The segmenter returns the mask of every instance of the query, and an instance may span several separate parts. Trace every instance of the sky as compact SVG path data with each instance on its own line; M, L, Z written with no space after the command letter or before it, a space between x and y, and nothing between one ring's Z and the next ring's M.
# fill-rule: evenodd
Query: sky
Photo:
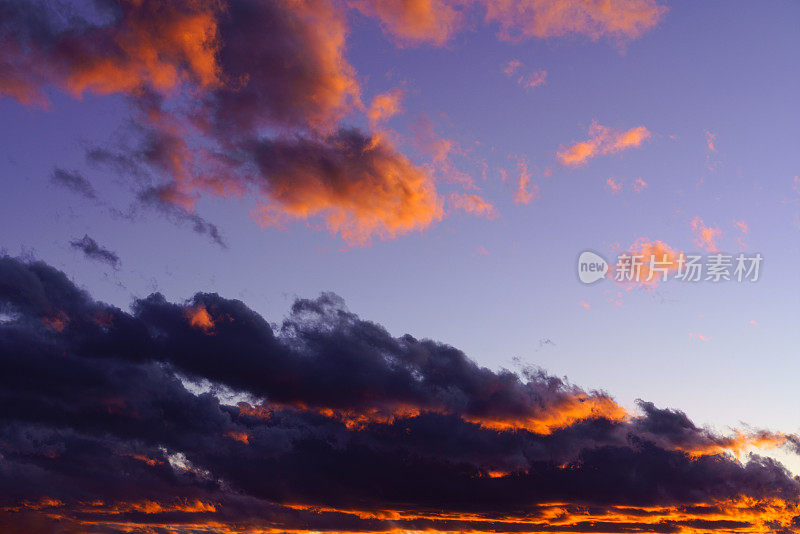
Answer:
M174 521L158 492L165 491L185 504L215 502L216 510L183 510L187 515L221 522L202 531L244 532L231 516L280 531L297 529L288 515L312 506L363 512L345 520L315 512L316 530L455 529L426 514L438 499L454 513L487 517L512 513L486 495L522 494L533 483L530 503L605 507L606 519L634 524L617 506L664 507L659 521L674 522L681 506L720 506L714 517L748 522L728 528L758 532L797 526L786 506L799 496L795 398L800 297L800 122L800 4L791 1L757 2L626 0L348 0L106 0L51 3L4 0L0 2L0 247L3 257L0 310L5 352L24 336L41 365L56 345L88 369L99 346L163 398L215 412L200 451L173 437L115 435L112 456L141 445L158 468L217 474L226 491L158 478L152 499L165 508L149 515L131 504L130 488L160 474L133 475L106 496L69 478L67 467L47 479L83 488L80 496L36 494L41 473L3 503L10 522L43 514L19 504L50 501L62 528L87 518L76 502L129 503L124 519L142 529ZM457 451L444 437L439 451L408 449L435 462L475 464L499 485L511 473L527 473L500 490L475 486L472 499L443 491L437 478L422 496L405 487L368 499L371 481L356 477L340 501L309 488L342 483L335 472L305 473L299 453L277 467L272 462L291 439L280 434L275 413L290 406L293 431L319 424L311 415L339 421L334 440L348 441L362 429L385 438L401 418L427 436L428 416L459 417L464 440ZM633 435L698 470L661 495L597 497L608 490L587 482L587 494L539 493L531 449L548 449L547 462L616 472L608 457L588 458L602 447L641 451L623 438ZM695 254L763 257L757 281L676 281L677 259ZM614 280L618 255L654 252L669 257L669 281L630 283ZM11 430L34 424L40 433L51 422L7 415L4 477L37 464ZM288 480L281 488L259 487L240 466L266 456ZM607 276L592 284L580 283L576 262L583 251L594 251L610 264ZM99 417L95 426L69 421L40 443L90 437L100 427L119 424ZM266 431L249 412L225 424L238 399L272 414ZM532 516L551 518L530 531L555 529L557 512L539 508ZM132 393L115 381L97 378L115 399ZM399 368L436 385L420 394ZM417 514L407 526L391 526L388 512ZM121 318L114 325L84 331L100 314ZM77 418L84 401L66 397L56 401ZM94 525L98 532L117 532L108 510ZM510 426L537 443L507 443ZM40 383L32 381L28 392L4 386L32 403ZM730 490L702 486L703 477L727 480ZM187 347L200 352L208 365L186 360ZM733 509L762 498L760 513ZM595 446L585 445L590 424L599 425ZM224 330L240 320L260 331ZM686 531L705 528L689 521L670 528ZM642 469L656 486L663 471ZM575 520L570 531L599 531ZM248 369L278 376L260 381ZM509 453L493 457L488 442Z

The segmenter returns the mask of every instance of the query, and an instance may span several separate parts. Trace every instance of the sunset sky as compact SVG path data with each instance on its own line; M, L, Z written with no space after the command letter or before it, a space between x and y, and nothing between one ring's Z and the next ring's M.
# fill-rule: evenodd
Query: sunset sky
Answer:
M0 530L12 532L381 532L385 531L786 532L800 528L800 427L796 407L800 306L800 5L795 1L540 0L0 0ZM588 286L577 280L577 258L590 249L613 265L619 253L762 255L758 281L618 283L610 277Z

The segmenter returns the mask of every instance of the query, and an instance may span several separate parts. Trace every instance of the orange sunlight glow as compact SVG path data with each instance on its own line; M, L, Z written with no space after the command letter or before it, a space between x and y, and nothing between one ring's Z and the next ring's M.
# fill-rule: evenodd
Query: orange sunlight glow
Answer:
M249 436L246 432L233 430L228 430L230 431L225 432L224 436L244 444L249 444Z
M694 457L721 454L727 452L731 452L736 458L740 458L748 449L773 449L781 447L790 440L790 436L783 433L778 433L761 430L748 433L743 432L739 430L735 430L733 435L716 438L710 443L694 447L676 447L676 449L685 452Z
M503 431L526 430L533 433L546 435L581 421L602 418L615 422L626 421L629 415L626 410L609 397L588 395L581 393L566 396L558 401L552 403L539 412L516 416L498 415L473 415L459 414L463 420L492 430ZM304 405L273 404L256 406L245 403L238 403L239 415L266 420L273 418L277 409L296 409L309 410L342 423L352 430L357 430L373 423L389 424L396 420L416 417L425 412L451 414L446 409L426 409L408 405L391 407L352 409L335 409L324 407L311 407Z
M199 304L186 310L186 316L191 326L201 329L207 333L213 332L214 326L214 322L211 316L203 304Z

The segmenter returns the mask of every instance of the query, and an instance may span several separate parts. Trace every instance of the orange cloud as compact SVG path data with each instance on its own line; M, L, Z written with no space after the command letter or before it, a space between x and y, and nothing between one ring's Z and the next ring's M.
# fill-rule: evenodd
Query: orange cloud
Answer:
M215 0L197 0L186 6L175 3L140 2L131 0L119 2L119 14L114 23L104 26L91 25L57 35L45 47L35 43L4 43L0 58L7 66L0 78L0 92L27 104L43 104L47 101L40 88L48 83L53 83L77 96L87 91L99 94L124 93L137 93L146 87L165 95L177 91L185 82L204 89L219 86L222 82L217 56L219 50L218 17L222 10L221 4Z
M465 531L478 534L484 532L570 532L581 533L630 531L643 532L657 532L666 531L686 534L736 531L749 534L774 532L778 526L789 530L796 522L798 507L794 499L738 497L734 498L697 501L691 504L635 506L630 503L596 507L576 502L548 502L535 505L527 514L488 514L477 512L441 511L411 511L402 508L376 509L344 509L327 506L290 504L286 508L323 514L346 514L363 520L400 522L405 521L427 521L425 532L454 532L452 521L469 528ZM480 476L490 479L512 476L516 473L500 470L484 470ZM394 528L389 534L406 533L407 529ZM560 469L571 469L572 464L563 464ZM300 534L312 531L294 531Z
M532 176L528 168L527 161L521 157L517 161L518 173L517 190L515 191L514 198L514 202L518 204L529 204L535 199L539 198L539 190L537 185L532 183Z
M738 458L748 449L752 448L763 449L774 449L782 446L792 439L790 435L763 430L759 430L746 433L736 429L732 436L720 436L708 435L708 441L689 446L681 446L675 447L696 457L707 455L721 454L727 452L731 452ZM706 342L711 340L697 333L690 333L690 337Z
M584 35L594 40L604 37L608 37L621 41L635 39L656 26L668 9L654 0L574 0L569 2L557 0L486 0L486 21L492 23L497 23L500 27L500 37L506 40L517 41L530 38L548 38L572 35Z
M689 337L693 339L697 339L703 342L709 342L710 340L711 339L699 333L691 332L690 331L689 336Z
M531 38L548 38L582 34L594 40L605 36L621 42L638 38L656 26L668 9L654 0L576 0L568 2L556 0L350 0L347 4L365 15L379 20L382 28L399 46L413 46L424 44L443 46L465 27L469 11L475 6L485 7L485 22L499 24L501 39L515 41Z
M317 502L258 503L272 513L268 516L235 515L239 510L229 502L213 502L196 499L121 501L106 503L102 501L72 503L46 498L1 508L10 518L21 515L19 523L9 522L20 532L28 532L31 524L60 529L66 525L71 533L91 530L117 530L122 532L179 531L188 529L223 534L240 534L245 531L262 534L309 534L323 530L343 533L383 532L394 534L411 532L446 533L465 531L478 534L485 532L673 532L677 533L714 532L766 533L791 530L797 521L798 507L794 499L771 497L757 498L737 495L726 499L697 499L677 504L656 504L606 503L591 506L579 501L534 502L524 509L502 513L444 508L431 510L393 505L382 507L321 505ZM481 469L475 477L502 484L507 477L523 476L523 474L503 469ZM568 470L576 466L565 462L559 469ZM325 523L326 518L336 518L340 523ZM35 517L23 516L26 511Z
M556 430L568 427L578 422L602 418L615 422L625 421L628 417L627 411L612 399L604 396L592 396L584 394L567 395L553 403L540 413L517 417L502 416L461 416L467 421L478 424L483 427L498 430L524 429L537 434L548 435Z
M118 514L126 514L134 512L144 514L162 514L168 512L193 513L204 512L216 512L217 508L214 504L201 501L200 500L190 501L179 500L171 503L161 502L150 500L144 500L140 501L121 501L101 510L87 510L89 513L102 511L104 513L113 515Z
M395 88L387 92L377 95L373 100L368 110L367 115L371 123L379 123L388 119L399 113L402 109L401 104L404 94L403 89Z
M214 322L211 316L203 304L199 304L186 310L186 317L192 327L199 328L208 333L212 332L214 328Z
M249 436L247 433L242 431L230 430L225 433L224 436L244 444L249 444Z
M210 87L220 83L220 70L216 60L216 54L219 46L217 33L216 2L197 2L203 7L196 12L185 12L176 6L164 3L153 16L144 16L138 2L123 2L121 7L126 25L107 29L94 38L112 44L107 49L96 49L97 54L74 66L66 81L67 88L76 95L88 90L101 94L130 92L146 84L161 92L167 92L188 79L200 87Z
M741 235L737 237L737 242L741 247L745 247L746 245L744 241L744 237L749 233L749 227L746 222L747 221L741 220L736 220L733 224L739 231Z
M488 219L496 219L498 216L495 206L481 197L475 194L451 193L448 198L450 203L454 208L463 210L473 215L484 217Z
M122 453L121 456L129 457L136 460L144 463L152 467L163 464L162 460L151 458L145 455L134 453Z
M633 184L633 188L636 193L640 193L646 188L648 184L640 177L635 179Z
M616 130L603 126L593 121L589 129L589 139L560 149L557 154L557 158L562 165L576 167L584 164L589 160L599 155L603 155L617 153L640 145L651 136L650 132L643 126L634 127L626 131Z
M448 42L464 25L464 12L460 9L470 3L463 0L349 0L348 4L367 16L378 19L384 32L392 37L400 46L413 46L423 44L441 46Z
M537 70L526 75L522 75L517 78L517 83L526 89L534 88L542 85L545 83L547 76L547 71L543 70ZM502 69L504 74L509 77L514 75L523 65L521 61L516 59L512 59Z
M255 148L254 154L264 180L262 187L263 197L254 215L261 225L280 225L285 219L306 219L320 215L331 233L340 234L350 246L368 245L373 237L390 238L425 228L443 217L443 204L429 175L398 152L380 135L365 137L355 131L343 131L325 140L306 139L269 141Z
M465 421L490 429L502 431L520 429L543 435L547 435L559 429L565 428L582 421L604 419L614 422L623 422L629 418L628 412L611 398L601 393L587 393L575 391L544 402L540 405L530 407L518 415L499 414L457 414ZM372 423L391 423L399 419L417 417L426 412L446 414L454 414L451 410L441 407L424 408L411 405L402 405L355 409L337 409L325 407L316 408L301 404L279 404L275 403L258 406L253 406L247 403L238 403L239 415L265 420L269 420L274 417L276 409L293 409L310 410L330 418L343 422L348 428L357 429Z
M694 240L695 244L701 248L710 252L715 253L719 252L716 241L721 237L722 233L718 227L708 227L698 215L691 222L691 229L695 232L696 236Z
M659 240L650 240L646 238L638 238L628 250L627 254L631 256L638 256L640 263L638 267L639 277L638 282L635 280L622 282L629 283L634 287L653 288L672 272L676 272L679 268L679 259L683 253Z

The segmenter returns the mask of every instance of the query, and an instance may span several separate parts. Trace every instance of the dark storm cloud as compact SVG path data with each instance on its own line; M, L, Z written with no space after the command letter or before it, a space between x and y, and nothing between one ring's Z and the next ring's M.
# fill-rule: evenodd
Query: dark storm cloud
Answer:
M115 532L110 524L170 525L168 532L185 532L210 520L234 533L256 524L281 529L376 531L395 529L526 531L678 532L685 528L720 529L753 528L770 506L782 506L781 527L790 528L800 488L779 463L754 456L743 464L724 454L689 454L688 449L720 438L692 424L685 415L643 403L640 416L618 419L601 411L564 414L582 404L614 401L601 393L580 390L540 371L523 376L481 368L452 346L408 336L394 338L380 325L358 318L333 294L296 302L286 320L277 328L239 301L201 292L185 303L171 303L158 293L134 302L131 313L97 302L50 265L0 258L0 451L0 525L45 522L60 516L66 526L90 520L100 532ZM249 402L232 405L220 400L233 392ZM382 510L402 510L405 516L383 517ZM745 507L727 517L727 506ZM552 421L546 431L532 422ZM552 503L562 503L556 520Z
M117 254L101 246L92 238L87 233L83 238L72 240L70 246L82 252L87 258L106 263L115 268L118 268L120 262Z
M69 189L88 199L97 200L97 195L95 190L91 183L84 177L75 171L68 171L57 167L53 172L51 179L53 182Z

